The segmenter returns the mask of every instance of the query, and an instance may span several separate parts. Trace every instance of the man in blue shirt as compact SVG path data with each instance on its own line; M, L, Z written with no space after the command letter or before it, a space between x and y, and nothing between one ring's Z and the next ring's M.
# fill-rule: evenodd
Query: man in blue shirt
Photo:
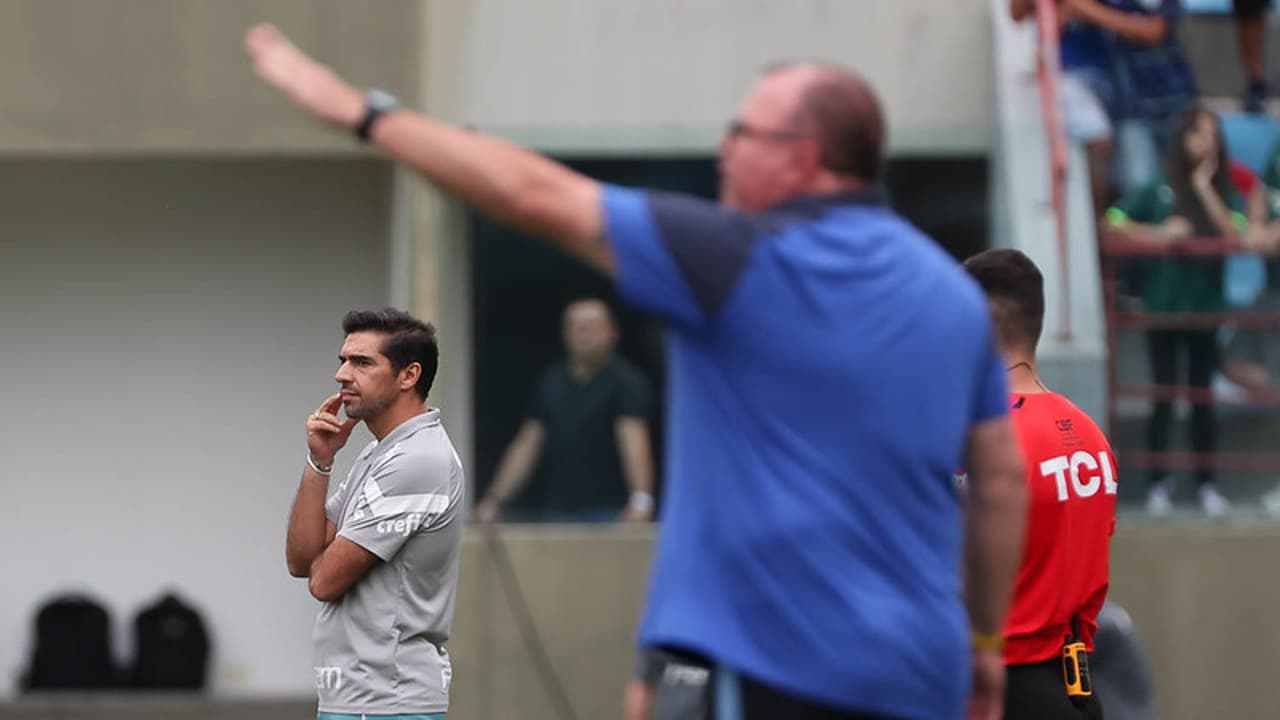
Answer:
M252 28L246 42L259 75L318 118L358 134L479 210L538 234L616 278L623 299L663 317L671 330L665 516L640 641L679 657L664 669L657 700L661 707L665 685L701 685L716 720L768 718L949 718L998 716L1005 680L999 638L1021 546L1025 509L1022 460L1006 415L1004 369L996 354L986 301L977 287L942 249L887 209L875 185L882 161L884 127L877 100L860 78L833 67L803 63L772 68L757 81L721 144L722 204L602 185L532 152L389 106L382 95L365 95L295 49L273 26ZM971 471L964 520L951 473L962 465Z

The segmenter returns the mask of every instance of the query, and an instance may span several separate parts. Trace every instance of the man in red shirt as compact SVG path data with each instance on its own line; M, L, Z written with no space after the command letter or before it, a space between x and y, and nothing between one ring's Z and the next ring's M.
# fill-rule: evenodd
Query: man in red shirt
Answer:
M1008 671L1005 705L1005 720L1033 719L1038 720L1102 718L1099 699L1078 689L1073 693L1066 684L1078 671L1067 669L1063 651L1092 652L1098 613L1103 604L1109 583L1109 545L1114 529L1118 474L1113 451L1097 424L1067 399L1047 389L1037 376L1036 351L1044 316L1043 277L1027 255L1012 249L996 249L977 254L963 263L988 295L1000 350L1008 370L1011 416L1026 462L1030 504L1024 550L1014 590L1014 600L1004 628L1004 658Z

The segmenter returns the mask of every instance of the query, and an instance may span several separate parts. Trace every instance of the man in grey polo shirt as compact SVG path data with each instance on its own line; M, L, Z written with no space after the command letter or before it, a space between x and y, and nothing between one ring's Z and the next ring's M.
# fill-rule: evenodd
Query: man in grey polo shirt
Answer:
M447 709L451 667L445 644L450 636L458 569L464 477L460 461L440 421L440 412L424 404L439 362L434 328L399 310L350 312L343 320L344 340L335 377L342 390L329 398L306 420L308 455L289 523L286 552L290 574L309 578L310 593L323 602L315 626L315 670L320 720L374 717L440 720ZM333 459L360 420L376 439L362 450L347 477L325 502Z

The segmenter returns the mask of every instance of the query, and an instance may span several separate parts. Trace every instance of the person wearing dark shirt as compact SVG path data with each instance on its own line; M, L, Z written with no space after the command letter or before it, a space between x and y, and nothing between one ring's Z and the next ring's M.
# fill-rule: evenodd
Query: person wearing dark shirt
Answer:
M564 522L646 521L653 511L653 463L648 425L650 394L649 383L638 369L615 353L619 330L605 302L593 299L574 302L565 309L563 329L567 358L551 367L543 374L530 412L501 459L491 487L476 508L476 520L485 524L497 520L509 503L508 520ZM529 483L541 461L540 482Z

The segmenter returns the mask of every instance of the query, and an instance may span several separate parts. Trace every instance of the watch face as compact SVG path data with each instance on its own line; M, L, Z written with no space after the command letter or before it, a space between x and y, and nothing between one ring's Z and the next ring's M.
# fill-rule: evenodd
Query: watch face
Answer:
M389 93L380 89L375 88L369 90L366 94L366 101L369 107L384 112L396 108L399 104L397 98Z

